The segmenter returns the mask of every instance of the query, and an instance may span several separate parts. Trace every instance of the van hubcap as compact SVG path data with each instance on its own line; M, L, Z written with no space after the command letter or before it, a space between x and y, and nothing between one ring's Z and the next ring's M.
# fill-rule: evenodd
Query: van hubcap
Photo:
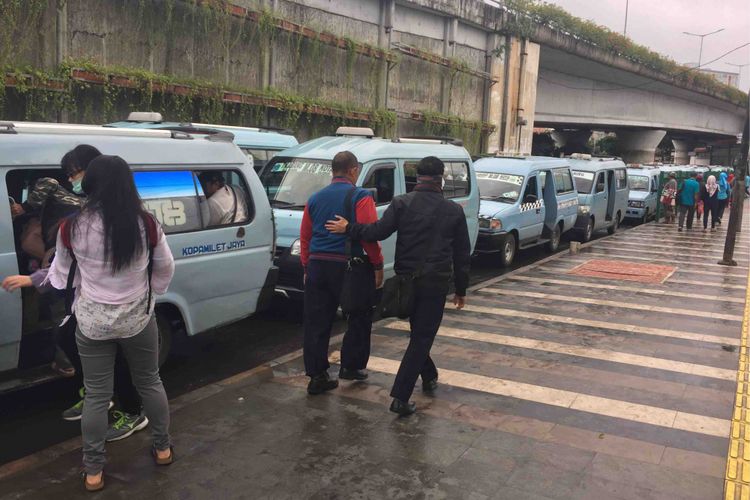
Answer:
M513 256L513 248L509 241L505 243L504 255L506 262L509 262Z

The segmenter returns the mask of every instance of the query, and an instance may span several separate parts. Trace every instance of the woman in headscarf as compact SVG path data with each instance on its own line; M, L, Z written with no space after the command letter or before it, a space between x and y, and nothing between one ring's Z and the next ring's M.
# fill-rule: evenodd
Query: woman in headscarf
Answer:
M665 223L670 224L675 223L675 205L677 186L676 176L674 172L670 172L668 175L668 180L665 184L662 192L661 201L665 215Z
M704 233L707 229L709 214L711 215L711 231L714 232L716 224L718 220L719 204L720 203L718 198L720 189L718 184L717 184L715 176L711 175L707 180L701 191L701 197L704 207L704 215L703 219Z
M718 203L719 201L718 210L718 224L721 225L724 212L730 192L730 186L728 181L728 177L726 172L721 172L720 177L718 181Z

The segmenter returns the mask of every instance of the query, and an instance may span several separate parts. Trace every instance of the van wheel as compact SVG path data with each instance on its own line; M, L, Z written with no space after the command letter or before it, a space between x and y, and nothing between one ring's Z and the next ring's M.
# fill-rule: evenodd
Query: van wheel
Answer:
M609 235L615 234L619 226L619 212L618 214L614 219L613 224L607 228L607 231Z
M592 218L589 218L588 222L581 234L581 242L585 243L590 241L593 235L594 229L594 222Z
M516 251L516 240L514 234L510 233L505 236L502 242L500 255L501 263L501 267L509 267L513 262L515 257Z
M561 229L559 224L555 226L555 227L551 234L550 239L546 244L546 250L551 253L553 253L557 251L559 247L561 236Z
M174 334L174 329L168 315L163 312L157 311L156 314L156 318L158 330L158 343L159 353L158 358L159 368L163 365L169 356L170 351Z
M645 211L644 215L642 219L641 223L644 224L648 222L650 217L649 210L649 208L646 208Z

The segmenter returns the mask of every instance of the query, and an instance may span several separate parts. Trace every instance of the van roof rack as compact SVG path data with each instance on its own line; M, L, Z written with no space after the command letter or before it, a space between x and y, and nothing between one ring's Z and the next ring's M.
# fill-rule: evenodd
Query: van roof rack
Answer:
M462 140L457 138L442 136L416 135L414 136L406 136L393 139L393 142L412 143L437 144L446 144L458 146L463 146L464 144Z
M602 162L603 161L612 161L621 160L621 158L616 156L596 156L591 154L585 153L573 153L566 157L572 159L585 160L598 161Z
M235 136L230 132L213 128L205 128L196 124L185 123L174 126L165 126L158 129L150 129L150 130L179 132L187 134L200 134L208 136L209 140L220 141L233 142Z
M338 136L354 136L359 137L374 138L375 134L372 128L366 127L360 127L342 126L337 128L335 135Z
M179 124L202 128L218 128L242 131L248 131L246 130L261 132L274 132L286 135L294 135L293 131L287 128L264 126L248 126L250 127L216 124L211 124L192 122L187 122Z
M0 134L16 134L20 133L29 134L87 135L98 135L130 137L193 139L189 132L181 130L161 129L115 128L96 125L56 123L30 122L0 122ZM209 131L213 134L217 131ZM225 132L225 134L231 136L231 134Z

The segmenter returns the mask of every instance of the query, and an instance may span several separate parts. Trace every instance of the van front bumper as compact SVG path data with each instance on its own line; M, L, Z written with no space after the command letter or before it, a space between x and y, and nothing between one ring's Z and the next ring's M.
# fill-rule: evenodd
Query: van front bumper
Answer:
M479 231L475 247L475 253L493 253L498 252L501 250L507 231L493 232L485 232Z
M302 266L300 257L297 255L291 255L290 248L278 248L274 259L274 263L279 269L278 276L278 280L275 287L275 293L284 297L297 300L302 300L304 293L304 270Z
M625 216L627 218L633 218L640 219L644 217L645 213L645 208L640 208L628 207L626 211Z

